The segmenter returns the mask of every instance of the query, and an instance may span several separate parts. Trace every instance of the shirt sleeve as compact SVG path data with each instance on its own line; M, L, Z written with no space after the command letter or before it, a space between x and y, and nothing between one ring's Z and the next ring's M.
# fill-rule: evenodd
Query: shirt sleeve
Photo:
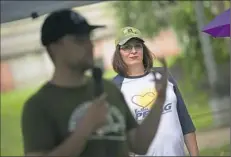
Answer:
M25 105L23 109L22 117L21 122L22 134L24 146L24 152L25 154L29 153L38 152L46 152L54 148L55 144L55 136L54 127L52 127L52 124L49 118L41 107L41 104L40 104L36 101L29 100Z
M196 130L196 129L190 116L186 107L185 103L178 87L176 82L170 74L170 82L172 82L174 86L174 91L176 95L177 99L177 110L181 126L183 134L185 135L189 133L195 132Z

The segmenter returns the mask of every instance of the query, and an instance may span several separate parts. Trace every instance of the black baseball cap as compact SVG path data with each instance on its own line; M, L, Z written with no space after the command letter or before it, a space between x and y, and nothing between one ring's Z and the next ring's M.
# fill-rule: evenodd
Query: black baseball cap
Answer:
M61 10L55 11L50 14L45 20L42 26L41 31L41 39L42 45L47 46L52 43L58 40L64 36L70 34L79 35L83 35L88 34L93 30L97 28L106 27L103 25L89 25L87 21L83 16L76 12L69 9L63 9Z

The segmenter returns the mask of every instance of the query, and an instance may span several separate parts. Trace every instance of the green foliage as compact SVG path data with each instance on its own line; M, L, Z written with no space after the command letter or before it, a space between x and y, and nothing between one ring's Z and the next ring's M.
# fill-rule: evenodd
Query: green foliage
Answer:
M225 40L229 40L231 39L216 38L212 38L211 36L211 40L214 52L214 56L216 60L217 63L229 62L229 55L228 48L228 44L230 44L231 43L225 42ZM207 18L208 24L208 22L213 20L217 15L218 14L213 13L211 8L215 6L212 5L212 0L211 2L207 2L208 5L204 5L205 7L205 14Z
M194 9L191 2L187 1L184 2L180 3L180 5L178 4L172 13L171 18L171 22L172 26L175 30L177 32L179 41L182 43L183 47L183 54L184 54L182 58L179 58L181 64L184 69L186 75L191 77L188 78L194 79L195 76L195 80L199 78L201 73L205 72L201 70L203 70L204 69L203 58L203 54L201 51L201 47L198 35L197 25L195 15Z
M183 47L183 55L177 58L176 61L177 63L181 64L187 77L192 80L197 80L201 78L205 72L205 68L204 64L203 55L199 38L198 33L197 25L196 16L193 5L193 2L189 1L176 2L164 1L118 1L112 4L115 11L118 23L119 28L126 26L133 26L141 30L143 34L148 37L152 37L162 29L166 27L170 27L174 28ZM223 41L226 39L213 39L211 36L211 44L213 47L214 53L214 57L217 63L223 63L229 61L229 54L227 48L227 44ZM205 4L205 13L207 21L211 21L216 15L212 11L212 2L206 1Z
M132 26L137 28L141 30L145 36L150 37L151 37L157 33L160 29L162 26L162 28L168 26L168 21L167 21L165 16L160 12L160 8L165 8L167 1L162 2L154 1L117 1L112 4L113 9L114 7L115 15L117 16L118 26L119 28L127 26Z
M200 156L229 156L231 155L230 150L230 144L229 144L222 146L222 147L210 149L207 149L203 150L200 152Z
M199 38L197 27L197 23L194 10L193 3L189 1L186 1L181 3L177 7L172 13L171 20L172 25L177 32L178 35L181 42L183 43L184 47L184 57L182 61L183 63L182 65L185 69L185 73L186 71L187 75L191 75L191 78L195 80L200 78L201 74L205 73L205 68L203 59L203 55ZM229 55L227 51L227 46L223 39L219 38L220 39L213 39L211 40L211 44L213 48L213 54L216 62L219 63L227 62L229 58ZM211 2L206 2L207 4L204 9L205 11L205 15L207 19L207 21L209 21L213 20L216 15L211 11Z

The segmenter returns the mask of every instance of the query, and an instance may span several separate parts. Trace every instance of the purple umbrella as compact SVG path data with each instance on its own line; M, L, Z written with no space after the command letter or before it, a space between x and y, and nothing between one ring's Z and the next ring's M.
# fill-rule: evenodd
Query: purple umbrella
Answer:
M216 18L203 28L203 32L207 33L213 36L214 37L230 37L230 8L229 9L217 16Z

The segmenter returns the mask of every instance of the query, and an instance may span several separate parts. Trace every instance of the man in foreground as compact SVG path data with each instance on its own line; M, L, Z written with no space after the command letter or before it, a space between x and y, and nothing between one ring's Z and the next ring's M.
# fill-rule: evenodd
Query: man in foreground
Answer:
M24 105L22 117L22 132L24 144L24 151L27 156L69 156L92 157L128 157L128 152L132 151L138 154L145 154L149 145L156 133L158 126L165 98L167 78L167 69L164 60L162 60L165 68L160 77L155 79L158 96L154 106L147 117L140 126L138 125L130 112L121 92L109 81L103 80L104 93L100 96L95 98L94 90L97 85L92 79L84 75L85 71L93 68L93 47L90 38L90 34L92 30L101 26L90 26L82 16L70 10L64 9L52 13L45 20L41 30L41 40L52 60L54 64L55 68L53 76L51 80L42 86L40 90L31 97Z

